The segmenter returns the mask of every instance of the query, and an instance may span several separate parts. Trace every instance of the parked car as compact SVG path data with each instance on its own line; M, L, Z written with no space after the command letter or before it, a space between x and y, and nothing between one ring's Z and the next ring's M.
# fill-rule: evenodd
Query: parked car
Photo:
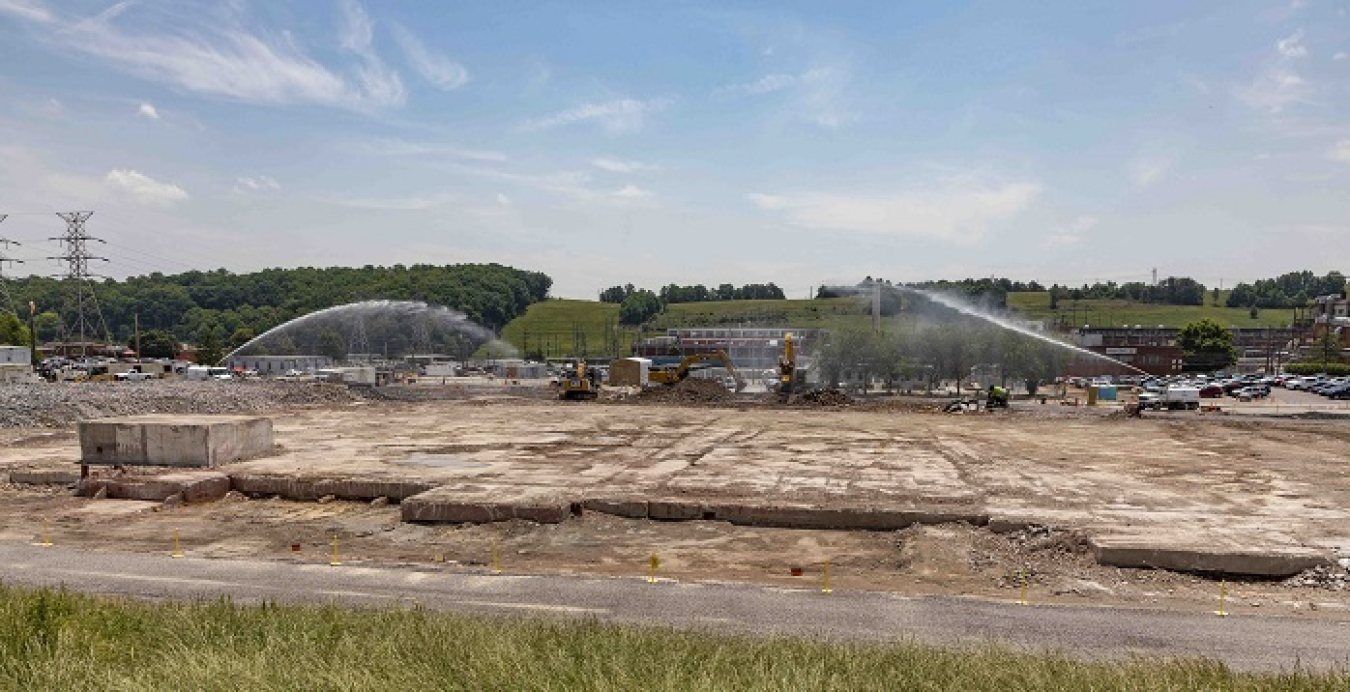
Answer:
M1215 384L1211 384L1201 388L1198 395L1202 398L1219 398L1223 396L1224 392L1222 386Z
M1350 384L1343 384L1329 391L1327 395L1329 398L1337 400L1350 399Z

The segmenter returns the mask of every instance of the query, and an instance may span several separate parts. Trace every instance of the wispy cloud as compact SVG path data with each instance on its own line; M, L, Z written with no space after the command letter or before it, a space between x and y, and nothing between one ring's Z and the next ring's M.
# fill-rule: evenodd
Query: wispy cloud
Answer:
M1145 155L1137 158L1130 163L1127 171L1131 184L1138 188L1148 187L1164 179L1175 163L1174 157L1167 155Z
M105 182L110 186L126 194L134 200L144 204L159 206L169 206L188 199L187 191L176 185L158 181L151 177L135 170L125 169L113 169L105 177Z
M748 195L750 201L763 210L780 213L789 223L806 228L826 231L855 232L926 237L961 245L976 244L995 222L1014 217L1029 207L1043 191L1038 182L983 183L970 178L954 178L929 187L877 194L826 192L775 193L755 193Z
M274 179L266 175L253 177L243 176L236 178L235 188L235 192L265 192L279 190L282 186Z
M630 184L612 193L616 197L626 199L645 199L651 197L652 193L648 190L643 189Z
M797 74L777 73L769 74L749 82L724 85L714 90L714 96L751 97L783 92L795 95L789 106L803 119L826 128L837 128L852 119L853 115L844 104L846 88L850 80L851 71L841 65L828 66L818 66Z
M620 159L602 157L591 160L592 165L603 170L614 173L629 174L657 170L656 166L640 162Z
M646 100L625 98L602 103L587 103L525 124L522 129L531 130L540 130L579 124L596 124L610 132L617 133L636 132L643 128L646 118L668 107L673 102L667 98L657 98Z
M387 68L373 50L370 18L360 6L350 0L342 5L341 45L358 56L360 62L347 71L331 68L310 57L292 33L248 29L240 23L245 13L227 13L227 17L180 11L171 5L160 11L177 12L161 23L137 21L139 27L170 26L129 30L120 24L124 16L143 8L130 2L117 3L92 18L64 17L35 0L0 0L0 12L34 23L66 23L71 28L48 35L55 48L88 54L110 67L139 77L201 94L256 103L277 104L309 103L362 111L401 105L405 96L397 73Z
M24 20L45 24L52 23L55 19L53 13L37 0L0 0L0 14L9 14Z
M1084 238L1084 234L1099 225L1099 218L1089 215L1082 215L1057 228L1043 240L1042 247L1047 248L1064 247L1079 244Z
M1333 60L1337 61L1341 61L1345 60L1350 57L1350 53L1344 51L1340 51L1333 55Z
M447 91L456 89L464 85L469 79L468 71L460 64L443 55L433 52L402 25L395 23L390 23L390 31L402 50L409 65L421 76L439 88Z
M1339 162L1350 163L1350 139L1345 139L1337 142L1327 154L1327 158Z
M452 144L437 142L416 142L393 139L380 139L367 144L365 148L374 153L396 156L412 156L449 157L488 162L503 162L509 160L507 155L498 151L467 149Z
M146 102L141 102L138 108L137 115L148 119L159 120L160 116L157 110L153 104Z
M1305 57L1308 53L1307 49L1302 43L1304 32L1300 29L1290 36L1277 41L1277 52L1281 55L1287 58L1296 58Z

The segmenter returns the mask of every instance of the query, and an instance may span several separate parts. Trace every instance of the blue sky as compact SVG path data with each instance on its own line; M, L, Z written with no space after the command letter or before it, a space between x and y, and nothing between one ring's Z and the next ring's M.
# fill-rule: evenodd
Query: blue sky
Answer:
M1174 2L599 3L229 2L0 0L0 215L0 236L25 243L9 252L30 262L9 272L55 273L46 239L65 229L51 212L91 209L88 231L107 240L105 273L113 276L198 269L493 261L545 272L555 278L555 295L592 298L605 286L773 281L800 298L814 285L878 276L900 281L995 275L1073 283L1188 274L1213 287L1300 269L1348 271L1350 260L1350 1Z

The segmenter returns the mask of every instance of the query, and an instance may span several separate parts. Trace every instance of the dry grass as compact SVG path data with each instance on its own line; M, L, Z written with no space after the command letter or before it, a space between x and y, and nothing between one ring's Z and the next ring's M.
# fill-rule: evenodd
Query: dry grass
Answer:
M332 607L241 606L226 602L149 604L105 599L61 592L0 587L0 688L20 690L652 690L1190 690L1345 689L1350 677L1297 673L1267 676L1236 674L1220 664L1208 661L1083 663L1059 656L1018 654L996 649L947 651L920 646L826 643L800 639L734 637L656 628L545 620L471 617L415 610L355 610Z

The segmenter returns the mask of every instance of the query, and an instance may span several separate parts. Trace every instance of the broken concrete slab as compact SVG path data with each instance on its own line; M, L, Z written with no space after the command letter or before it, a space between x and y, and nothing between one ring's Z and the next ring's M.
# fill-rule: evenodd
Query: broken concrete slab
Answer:
M42 485L58 485L67 486L77 483L80 479L79 469L72 466L70 469L34 468L36 469L14 469L9 472L9 482L15 484Z
M550 488L525 487L460 485L435 488L408 498L401 503L403 520L410 522L439 523L485 523L515 519L523 519L540 523L560 523L584 508L580 499Z
M198 467L209 467L270 454L274 449L272 420L268 418L247 416L175 415L148 415L83 421L78 423L82 463L93 465L144 465Z
M331 495L338 499L368 501L383 497L392 502L400 502L407 498L437 487L435 483L411 480L370 477L299 477L288 475L264 473L230 473L231 487L237 491L250 494L274 496L278 495L286 499L310 501Z
M582 504L585 511L589 511L627 518L644 519L649 518L648 501L640 498L586 498Z
M102 492L109 499L152 501L163 501L172 496L181 495L185 502L205 502L223 498L230 489L230 480L226 475L218 472L203 471L199 472L179 472L148 476L125 476L109 478L94 477L83 479L77 484L76 494L81 496L92 497Z
M1291 576L1312 568L1331 563L1331 556L1315 549L1290 546L1232 546L1214 545L1186 547L1171 541L1152 540L1138 536L1103 535L1090 537L1088 542L1098 563L1109 566L1164 569L1178 571L1277 578Z

